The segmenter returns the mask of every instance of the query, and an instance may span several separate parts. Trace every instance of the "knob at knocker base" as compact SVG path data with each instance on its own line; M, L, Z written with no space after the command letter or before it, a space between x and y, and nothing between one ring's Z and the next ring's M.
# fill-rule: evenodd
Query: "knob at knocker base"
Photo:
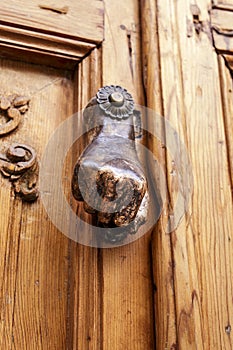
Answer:
M87 135L88 141L88 145L80 156L74 169L72 181L72 193L76 200L84 202L84 210L97 218L98 226L110 229L104 235L103 240L112 243L117 243L122 241L130 234L136 234L139 228L145 221L147 217L149 199L148 190L148 186L145 173L137 155L135 144L135 136L137 128L134 121L138 122L139 112L134 109L134 102L132 97L126 90L119 86L110 85L99 89L96 96L92 99L86 107L83 114L84 123L88 124L88 130L92 130ZM115 234L112 228L119 227L125 228L119 233Z

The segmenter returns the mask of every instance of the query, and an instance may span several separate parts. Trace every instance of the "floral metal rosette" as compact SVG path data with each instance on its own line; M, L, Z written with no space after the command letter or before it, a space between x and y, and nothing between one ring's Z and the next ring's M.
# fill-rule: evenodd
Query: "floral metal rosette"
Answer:
M106 86L99 89L96 97L100 108L108 115L113 118L118 119L122 119L127 118L133 113L134 107L134 102L131 94L127 92L127 90L119 86L111 85L110 86Z

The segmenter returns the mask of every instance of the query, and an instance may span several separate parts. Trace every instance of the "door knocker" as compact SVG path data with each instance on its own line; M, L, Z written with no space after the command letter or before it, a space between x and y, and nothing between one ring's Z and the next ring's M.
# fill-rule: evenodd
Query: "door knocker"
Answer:
M117 236L111 228L104 238L107 242L115 243L120 242L125 239L128 234L135 234L140 226L145 222L147 215L149 197L147 180L136 151L135 138L140 134L140 113L134 109L134 102L132 96L123 87L111 85L99 89L96 96L89 102L84 111L83 115L84 123L87 123L89 132L87 136L88 138L88 145L79 158L75 167L72 180L72 193L76 200L84 202L84 210L96 217L98 226L107 228L120 227L125 227Z

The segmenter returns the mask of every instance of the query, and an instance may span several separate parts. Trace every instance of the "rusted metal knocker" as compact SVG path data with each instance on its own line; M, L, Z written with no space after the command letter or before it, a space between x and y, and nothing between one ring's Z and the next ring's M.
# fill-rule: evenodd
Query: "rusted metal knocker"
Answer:
M148 192L148 186L145 173L137 155L135 144L135 139L140 130L140 113L134 109L134 102L132 97L123 87L111 85L99 89L95 97L93 97L86 107L83 114L84 121L88 126L88 145L79 158L75 167L72 180L72 193L76 200L84 202L84 208L86 212L96 216L98 225L110 229L103 239L111 243L115 243L120 242L125 239L128 234L135 234L140 226L145 222L147 215L148 203L149 199ZM125 229L119 235L114 234L113 227L124 227ZM129 230L128 225L133 222L134 224Z

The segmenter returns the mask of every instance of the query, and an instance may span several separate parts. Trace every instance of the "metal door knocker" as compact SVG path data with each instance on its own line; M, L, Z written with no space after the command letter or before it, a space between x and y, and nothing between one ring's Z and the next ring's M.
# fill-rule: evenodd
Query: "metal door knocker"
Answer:
M140 113L134 109L134 102L132 96L123 87L111 85L99 89L96 96L89 102L84 111L83 115L84 121L88 126L88 130L92 129L88 134L88 145L79 158L75 167L72 180L72 193L76 200L84 202L84 210L97 217L98 226L107 228L120 227L124 227L120 234L114 234L112 229L107 233L104 238L107 242L115 243L120 242L125 239L128 234L135 234L140 226L144 223L147 216L148 202L148 187L145 173L139 160L136 150L135 143L135 139L139 133L140 127Z

